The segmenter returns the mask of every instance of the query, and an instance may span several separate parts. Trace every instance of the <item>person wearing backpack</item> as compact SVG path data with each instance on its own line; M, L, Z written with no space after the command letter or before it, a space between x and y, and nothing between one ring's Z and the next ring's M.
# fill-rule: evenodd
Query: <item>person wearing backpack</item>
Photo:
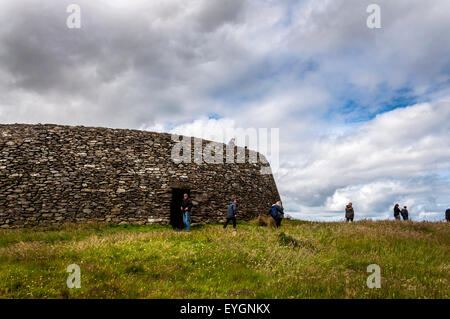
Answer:
M403 219L404 220L408 220L408 213L407 206L404 206L400 213Z
M227 212L227 214L226 221L223 227L223 229L225 229L230 221L230 219L233 223L233 228L236 229L236 219L237 213L236 209L237 201L235 198L228 203Z
M345 214L346 222L350 222L349 221L353 222L354 216L354 210L352 206L352 204L351 202L346 205Z
M284 210L283 209L280 201L278 201L274 204L273 204L269 212L269 213L272 217L274 220L274 224L276 228L280 227L281 226L281 222L283 218L284 214Z

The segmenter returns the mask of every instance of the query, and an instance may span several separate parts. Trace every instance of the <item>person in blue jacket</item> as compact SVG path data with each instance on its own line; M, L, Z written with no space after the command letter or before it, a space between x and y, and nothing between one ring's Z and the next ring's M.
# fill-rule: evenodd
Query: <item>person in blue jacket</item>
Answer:
M280 201L278 201L274 204L273 204L270 210L270 214L274 220L274 224L276 228L280 227L281 226L281 222L283 218L284 214L284 210L283 209Z
M236 217L237 213L236 209L237 201L236 199L232 199L228 204L226 221L223 227L225 229L230 221L230 219L233 223L233 228L236 229Z

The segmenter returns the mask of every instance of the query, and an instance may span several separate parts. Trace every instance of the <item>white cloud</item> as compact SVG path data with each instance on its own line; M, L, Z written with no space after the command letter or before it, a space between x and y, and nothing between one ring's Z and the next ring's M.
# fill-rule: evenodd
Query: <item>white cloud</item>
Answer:
M410 213L414 218L425 210L444 209L450 195L450 180L434 178L433 174L450 173L450 135L450 103L445 101L433 103L419 104L385 113L368 122L354 130L338 136L331 136L315 141L311 153L306 155L307 160L298 166L290 165L279 178L280 188L293 201L314 206L324 205L325 210L342 210L346 203L352 201L358 209L359 217L371 217L389 212L393 204L400 201L410 207Z

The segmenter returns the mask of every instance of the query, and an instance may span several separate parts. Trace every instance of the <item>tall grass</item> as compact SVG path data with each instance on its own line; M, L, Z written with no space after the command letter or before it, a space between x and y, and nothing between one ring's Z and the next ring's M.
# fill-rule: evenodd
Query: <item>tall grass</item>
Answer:
M215 224L193 227L190 233L173 231L169 226L141 226L96 224L72 225L56 228L0 230L0 297L5 298L449 298L450 225L442 223L378 221L363 221L352 223L323 223L285 220L280 229L258 226L257 222L239 222L237 232L230 229L223 230L219 224ZM369 289L366 284L368 264L377 264L381 267L382 285L381 289ZM66 269L72 263L81 267L81 289L68 289L66 285L67 274Z

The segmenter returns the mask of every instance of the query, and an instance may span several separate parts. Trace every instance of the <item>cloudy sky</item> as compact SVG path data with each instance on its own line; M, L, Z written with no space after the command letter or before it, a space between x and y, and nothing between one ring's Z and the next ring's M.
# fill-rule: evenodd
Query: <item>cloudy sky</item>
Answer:
M280 167L275 177L286 210L295 217L314 220L341 220L346 202L353 201L357 218L392 218L392 207L396 202L409 207L411 217L416 220L442 220L450 200L450 0L394 0L186 0L70 0L0 0L0 123L47 123L141 129L180 133L208 137L208 132L234 128L280 128ZM81 29L69 29L66 24L68 4L77 3L81 9ZM367 28L367 6L374 2L381 7L381 29Z

